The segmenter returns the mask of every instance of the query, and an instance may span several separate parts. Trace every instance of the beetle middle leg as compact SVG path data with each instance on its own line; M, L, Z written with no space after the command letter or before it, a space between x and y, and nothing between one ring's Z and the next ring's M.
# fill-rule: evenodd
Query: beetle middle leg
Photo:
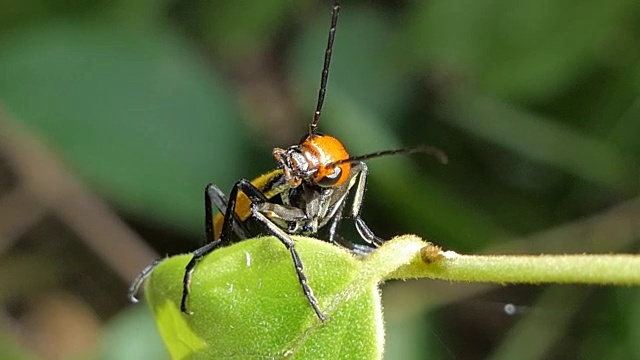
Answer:
M378 247L384 243L384 239L377 236L369 228L361 217L361 211L364 195L366 188L366 181L368 173L367 165L363 162L355 162L352 167L352 171L356 171L358 177L356 191L352 206L352 213L357 231L364 240L373 246Z
M347 201L342 201L334 215L329 226L328 237L328 242L335 244L348 250L352 253L359 256L365 256L371 253L377 247L369 244L367 245L357 244L352 242L345 239L338 234L337 233L337 229L339 224L342 219L342 215L346 202Z

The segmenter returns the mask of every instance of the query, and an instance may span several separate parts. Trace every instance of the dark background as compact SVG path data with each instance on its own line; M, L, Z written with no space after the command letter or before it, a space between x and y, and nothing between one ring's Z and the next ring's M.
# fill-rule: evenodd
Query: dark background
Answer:
M144 306L129 306L125 297L129 279L153 256L191 251L203 241L202 189L210 181L228 191L238 178L253 178L275 167L270 149L295 144L306 131L314 107L330 15L330 1L74 0L6 0L0 3L0 303L0 357L4 359L45 358L157 359L166 356ZM635 0L478 0L404 1L345 1L342 6L325 109L319 128L342 139L352 154L427 143L445 149L451 161L446 167L426 156L392 157L369 161L370 178L363 216L380 237L414 232L448 249L461 252L518 253L637 252L640 229L640 6ZM413 281L388 284L383 288L387 328L387 359L640 359L640 292L633 288L553 286L490 286ZM348 218L342 228L347 237L353 236ZM506 304L515 304L515 315L504 313Z

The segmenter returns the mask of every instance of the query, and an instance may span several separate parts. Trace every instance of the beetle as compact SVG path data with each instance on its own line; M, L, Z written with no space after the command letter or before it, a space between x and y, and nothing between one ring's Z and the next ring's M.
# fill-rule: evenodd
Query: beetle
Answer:
M336 0L332 8L331 22L322 71L316 107L308 132L299 143L287 148L275 148L272 153L278 165L275 169L252 180L242 179L235 183L228 197L214 184L207 185L204 192L206 244L192 252L192 257L185 269L181 302L181 311L186 314L192 314L188 309L187 303L193 274L199 261L217 248L262 234L266 232L276 237L289 251L303 294L319 319L324 322L326 318L321 310L305 275L303 262L298 253L291 235L313 236L318 234L319 230L328 226L327 242L346 248L356 255L366 256L385 241L376 236L360 216L369 172L365 160L390 155L420 152L431 154L443 163L447 162L446 155L438 148L427 146L381 151L358 156L350 156L342 142L337 138L317 131L325 96L340 5ZM365 244L358 244L346 241L337 234L337 228L342 218L348 195L355 189L350 214L353 219L356 229ZM129 290L129 299L137 303L136 294L142 283L160 261L156 260L142 271L134 280ZM219 212L214 216L214 205Z

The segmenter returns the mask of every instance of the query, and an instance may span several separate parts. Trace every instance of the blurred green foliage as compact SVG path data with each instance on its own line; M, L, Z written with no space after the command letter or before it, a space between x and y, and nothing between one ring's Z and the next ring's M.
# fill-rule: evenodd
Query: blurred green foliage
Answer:
M29 360L36 358L19 347L20 346L12 341L11 337L6 334L2 333L0 335L0 358L8 360Z
M132 359L147 360L160 360L169 359L166 351L163 345L155 323L147 307L140 306L130 308L120 314L115 318L105 327L102 341L97 359L102 360Z
M341 137L353 154L424 143L442 147L451 158L448 166L417 156L375 160L370 163L370 182L363 215L381 236L412 232L457 250L481 250L487 246L592 214L638 194L640 175L640 5L634 0L511 0L377 1L345 1L342 9L321 130ZM211 181L228 190L239 177L252 178L274 167L269 149L298 141L288 133L304 133L314 105L329 19L329 1L293 1L8 0L0 3L0 100L3 106L40 136L97 191L129 215L168 228L186 230L195 240L183 248L187 250L202 238L202 188ZM628 320L640 311L637 291L599 292L582 316L589 326L577 327L568 353L587 359L640 357L638 322ZM253 78L246 73L276 79L273 85L287 88L289 123L274 122L263 98L247 96ZM432 339L433 323L417 318L403 330L416 338ZM413 355L397 350L389 336L390 358L416 359L440 345L423 343ZM564 239L572 250L580 249L580 239ZM268 100L271 91L257 92ZM244 71L258 63L258 71ZM414 332L423 328L422 338ZM342 227L348 233L348 219Z

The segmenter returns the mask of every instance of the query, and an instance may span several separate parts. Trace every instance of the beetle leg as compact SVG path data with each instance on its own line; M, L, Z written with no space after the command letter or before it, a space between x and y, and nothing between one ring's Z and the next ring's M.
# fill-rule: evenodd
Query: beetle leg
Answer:
M339 224L342 219L342 215L347 201L342 201L340 204L331 221L328 233L328 242L335 244L348 250L354 254L360 256L364 256L370 254L376 247L371 245L367 245L357 244L347 240L342 237L337 233L337 229Z
M228 200L224 193L214 184L208 184L205 189L205 222L206 244L214 241L213 237L215 233L213 224L214 218L212 207L212 202L221 214L226 214ZM244 224L238 217L236 212L233 213L234 218L233 231L238 239L245 239L250 238L249 231Z
M366 188L366 181L368 173L367 165L363 162L355 162L352 167L352 171L357 172L358 179L357 180L357 185L352 207L352 216L353 216L356 228L361 237L368 243L376 247L380 246L385 240L376 236L369 228L361 217L361 211L364 195Z
M231 219L229 217L231 209L235 207L235 200L239 189L247 195L252 202L251 207L252 215L268 229L270 233L277 237L285 246L289 250L300 285L305 296L319 319L324 322L325 317L319 307L316 299L304 273L304 267L299 255L295 248L295 243L286 232L267 217L267 214L273 216L282 216L283 219L292 221L304 219L304 213L299 209L280 205L264 206L270 204L264 194L251 183L245 180L240 180L234 187L230 196L231 200L225 218L225 225L222 230L222 237L228 236ZM258 210L262 207L263 211Z
M295 248L295 244L291 237L266 216L259 211L252 208L253 216L259 221L263 223L268 230L282 242L289 251L294 264L294 266L300 285L305 296L319 319L324 322L326 319L319 307L318 302L314 295L312 290L304 273L304 267L299 255Z
M153 270L163 259L156 259L151 263L144 268L135 278L132 282L129 288L128 293L128 297L131 302L136 303L138 302L137 294L140 288L143 283L149 276Z
M266 197L252 184L247 179L243 179L234 184L227 203L221 235L220 239L213 239L213 217L212 202L218 201L216 206L222 202L220 198L216 196L216 188L208 185L205 191L205 222L206 234L208 243L200 248L193 251L191 259L185 268L185 272L183 280L183 291L181 301L181 311L186 314L191 314L187 308L187 301L190 290L190 286L193 273L199 261L221 245L228 244L232 239L231 235L234 230L234 222L238 221L235 210L238 196L238 191L242 188L243 192L253 201L267 201ZM247 193L244 189L252 189L251 194ZM214 196L212 198L210 191L212 191Z

